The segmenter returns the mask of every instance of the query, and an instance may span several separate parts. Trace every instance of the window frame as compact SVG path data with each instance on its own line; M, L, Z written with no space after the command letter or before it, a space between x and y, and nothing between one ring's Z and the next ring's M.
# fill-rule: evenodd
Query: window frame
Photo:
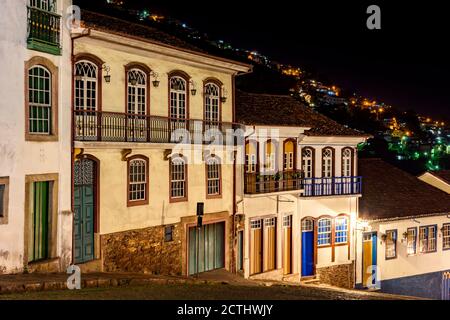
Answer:
M322 178L329 179L331 179L335 177L335 149L332 147L326 147L322 149L322 164L321 162L322 168ZM330 176L324 174L329 172L325 169L328 168L328 163L325 163L325 160L330 161ZM329 158L325 158L325 151L326 153L328 149L331 153Z
M251 140L247 140L245 143L245 161L244 165L245 173L247 174L251 174L259 172L258 163L259 144L257 141ZM254 147L254 153L251 152Z
M348 245L350 241L349 242L350 228L350 220L348 216L346 215L343 215L335 217L334 222L334 242L335 246ZM341 219L345 220L346 229L344 230L337 230L338 225L337 222L340 218ZM345 241L338 241L338 232L343 232L345 235Z
M140 206L149 204L149 158L143 155L133 155L135 156L129 157L127 159L127 207L129 207ZM145 178L146 180L144 189L145 193L145 199L135 200L130 200L130 185L131 187L130 174L131 162L135 161L140 160L145 162Z
M444 223L442 227L442 249L443 251L450 250L450 227L450 223ZM445 228L448 228L448 232L449 234L447 235L444 234ZM448 241L448 247L446 247L444 246L446 238Z
M0 225L4 225L8 224L9 201L9 199L10 177L0 177L0 185L4 185L3 196L2 203L3 205L2 212L0 212Z
M304 178L309 179L314 179L315 177L315 149L312 147L307 146L309 147L303 147L301 152L301 156L302 160L301 161L301 168L304 174ZM310 173L312 174L309 177L307 174L308 171L304 169L306 165L305 161L311 161L310 165L311 169ZM309 150L311 152L311 156L305 157L304 152Z
M322 217L317 220L317 247L321 248L326 247L332 246L333 242L333 238L332 240L333 234L333 222L331 217ZM321 221L325 221L323 220L328 220L329 222L329 231L323 232L320 231L321 226L320 225ZM329 234L328 241L329 242L320 244L320 235L322 235L323 234Z
M386 230L385 252L385 260L391 260L396 259L398 254L397 250L398 248L397 244L398 238L398 230L396 229L389 229L391 230ZM396 253L392 256L388 256L388 242L389 238L387 234L392 233L396 236L395 237L392 241L393 241L392 245L394 246L394 253Z
M169 202L172 203L180 202L184 202L188 201L188 165L187 160L184 156L180 155L178 156L172 156L169 160ZM182 160L184 163L184 180L172 180L173 166L173 160L178 158ZM184 197L174 197L172 196L173 186L174 181L183 181L184 183Z
M180 121L180 122L188 120L190 115L189 111L190 101L190 76L185 72L178 70L168 73L168 116L170 120L175 122ZM171 86L172 78L179 78L185 81L184 100L184 118L179 118L179 95L182 90L173 92L177 92L177 104L176 108L177 110L176 117L173 117L172 112L172 90L173 90Z
M347 147L346 147L342 149L341 154L341 165L342 177L346 177L346 178L355 176L354 175L354 152L353 148ZM350 153L349 157L344 157L344 153L347 151L351 152ZM346 171L350 171L350 175L346 175L345 173ZM349 160L349 163L346 163L347 160ZM349 165L349 168L347 168L347 165Z
M206 199L213 199L222 198L222 164L221 160L218 156L214 155L211 156L207 158L205 162L205 175ZM219 177L214 179L210 179L209 176L209 169L210 163L208 163L212 161L214 161L218 168L217 167ZM218 184L219 192L216 194L210 194L209 191L209 180L213 180L217 181L218 179Z
M432 253L437 252L437 240L438 236L437 234L438 230L437 228L437 224L435 224L433 225L420 226L419 229L419 253L422 254ZM423 251L421 247L421 239L420 234L422 229L423 229L426 228L426 251ZM429 242L430 244L429 232L430 228L433 228L434 230L434 250L429 250Z
M217 124L222 122L222 101L221 96L223 84L220 80L213 78L208 78L203 81L203 89L204 93L203 98L203 118L206 124L207 123L217 123ZM212 113L210 108L209 114L210 112L210 119L207 118L207 110L208 106L207 99L209 97L206 93L208 84L209 85L213 85L217 87L218 91L218 95L219 96L211 98L217 100L217 120L211 120L211 115ZM209 107L212 108L212 105Z
M174 240L173 234L174 232L175 227L174 225L164 226L164 242L173 242ZM170 230L170 239L166 238L168 237L168 230Z
M283 141L283 171L295 171L297 166L296 161L297 157L296 156L296 140L292 138L289 138ZM286 150L289 143L292 143L292 152Z
M417 254L417 249L418 249L417 245L418 239L418 228L416 227L409 227L406 232L407 234L406 244L407 250L407 256L413 256ZM410 243L409 232L411 231L414 230L414 251L413 253L409 252L410 248Z
M29 5L31 8L35 8L40 10L49 12L53 13L57 13L57 0L31 0L29 1ZM42 4L44 1L47 5L47 8L44 8ZM41 3L41 6L38 5L34 2L38 2Z
M49 141L53 142L58 141L58 134L59 128L58 113L59 109L58 104L59 103L58 96L58 91L59 69L49 60L43 57L36 56L25 62L24 76L25 86L25 120L25 141L49 142ZM50 73L50 112L51 118L49 122L50 129L50 133L35 133L30 131L30 102L29 95L30 91L29 80L30 82L29 71L35 67L43 67Z

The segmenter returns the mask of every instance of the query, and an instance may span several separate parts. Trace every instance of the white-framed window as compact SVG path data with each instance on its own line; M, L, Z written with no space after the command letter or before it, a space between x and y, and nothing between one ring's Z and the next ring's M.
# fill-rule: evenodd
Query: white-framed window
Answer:
M89 61L85 60L80 60L75 65L75 110L93 111L97 111L98 91L98 67L93 63Z
M318 246L330 245L331 243L331 236L332 230L331 226L333 221L329 218L323 218L318 220Z
M50 71L46 68L40 65L35 65L28 70L28 79L29 83L28 90L29 100L28 98L29 106L28 104L29 112L29 133L35 134L50 135L53 129L51 125L52 123L52 77Z
M135 69L128 70L127 75L127 111L129 114L146 115L147 97L147 77L146 73L139 69Z
M397 246L397 230L387 230L386 233L386 245L385 258L388 259L392 259L397 257L397 250L396 252Z
M292 140L288 140L284 142L284 146L283 163L283 169L286 171L293 170L295 166L294 161L295 144Z
M305 232L310 232L314 231L314 223L313 219L307 218L302 220L302 231Z
M322 157L322 165L323 177L326 178L331 178L333 175L333 151L331 148L327 148L323 150Z
M216 196L221 194L221 168L220 159L216 157L211 157L211 158L207 160L206 164L207 178L207 195L210 196Z
M302 169L304 173L304 177L307 178L313 178L313 150L310 148L303 148L302 153Z
M352 150L348 148L344 148L342 152L342 173L343 177L351 177L352 175Z
M417 228L415 227L413 228L408 228L407 231L407 254L409 255L413 255L417 253Z
M272 218L266 218L264 221L265 228L266 227L275 227L276 225L276 218L274 217L270 217Z
M258 219L259 220L252 220L250 221L250 225L251 229L261 229L262 225L262 220Z
M246 167L246 172L249 173L254 173L256 170L256 154L247 154L245 155Z
M271 171L275 171L276 169L276 148L275 144L271 141L267 141L265 145L265 166L266 170Z
M171 168L170 173L171 177L171 199L181 199L186 198L186 172L187 168L186 163L184 159L180 157L176 157L171 160L171 165L170 163Z
M292 215L288 215L283 217L283 227L292 227Z
M421 253L425 253L432 252L436 251L436 242L437 226L433 225L435 226L426 226L420 227L419 232L419 252Z
M173 119L186 119L187 109L186 111L187 101L187 84L185 79L179 76L174 76L170 78L170 117Z
M204 96L205 102L205 121L212 122L219 122L220 118L220 87L214 83L207 83L204 88L205 92Z
M335 243L339 244L343 244L348 242L348 218L346 217L337 217L335 220Z
M148 172L147 174L148 167L146 159L135 158L129 161L129 173L128 171L129 179L129 183L128 198L129 202L136 202L145 201L147 198L147 186L148 182L147 180Z
M450 249L450 224L444 224L442 228L443 245L443 249L445 250Z
M30 7L38 8L39 9L52 12L56 12L57 8L56 4L56 0L30 0Z

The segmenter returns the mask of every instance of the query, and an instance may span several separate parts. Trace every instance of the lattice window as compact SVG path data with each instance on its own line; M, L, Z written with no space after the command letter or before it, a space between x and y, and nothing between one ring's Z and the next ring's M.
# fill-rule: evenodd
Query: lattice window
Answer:
M450 249L450 224L444 224L442 229L443 243L443 250Z
M275 171L276 169L276 148L274 143L269 141L269 142L266 143L265 164L265 168L270 171Z
M417 228L408 228L407 231L407 253L408 255L412 255L416 254L417 250Z
M262 225L262 220L252 220L251 219L250 224L251 229L261 229Z
M436 251L436 233L437 227L435 226L423 226L425 227L420 227L419 232L419 250L421 253L425 253L432 252Z
M276 225L276 218L274 217L270 217L272 218L266 218L264 221L264 226L267 227L275 227Z
M76 186L89 185L94 185L95 174L94 169L95 164L93 160L89 159L84 159L76 161L75 160L74 167L74 183Z
M331 226L332 222L331 219L327 218L323 218L318 221L318 245L321 246L326 245L330 245L331 243L331 235L332 231Z
M38 8L39 9L52 12L56 12L57 8L56 4L56 0L30 0L30 7Z
M35 134L51 134L53 128L51 128L52 110L52 80L51 73L44 66L35 66L30 68L28 72L29 90L28 95L29 93L29 132Z
M386 250L385 255L386 259L389 259L396 258L397 254L396 250L397 248L397 230L389 230L387 231L386 232Z
M323 177L327 178L331 178L333 174L333 150L329 148L327 148L323 150L322 157L322 163Z
M127 101L128 105L127 110L129 114L146 115L147 95L147 75L142 71L138 69L132 69L128 71L127 78L128 78L127 85Z
M171 160L171 198L186 198L186 164L184 159L180 157L176 157Z
M88 61L80 61L75 64L75 110L96 111L97 107L98 81L98 69L96 65Z
M351 150L347 148L348 149L344 149L342 153L342 168L343 172L342 173L343 177L351 177L352 175L352 152Z
M186 80L178 76L170 77L170 117L177 119L186 119L186 107L187 87Z
M314 231L314 223L312 219L306 219L302 220L302 230L303 232L307 232Z
M252 173L256 172L256 163L257 163L256 159L257 159L256 155L257 149L254 143L250 142L249 142L247 143L246 144L245 164L246 172L248 173Z
M128 200L131 202L141 201L145 201L147 197L146 191L147 181L147 161L144 159L134 159L129 161L129 185Z
M220 102L219 104L220 98L220 87L213 83L207 83L205 86L205 93L204 97L205 101L205 120L213 122L219 122L220 118Z
M312 149L308 148L304 148L302 151L302 169L304 173L305 178L312 178L313 176L313 153Z
M220 195L221 193L220 187L221 183L221 168L220 161L217 157L213 157L209 159L208 160L206 164L207 168L207 194L211 196L212 195Z
M292 215L287 215L289 216L284 216L283 219L283 227L291 227L292 225Z
M347 243L348 241L348 218L346 217L339 217L335 219L335 243L340 244Z

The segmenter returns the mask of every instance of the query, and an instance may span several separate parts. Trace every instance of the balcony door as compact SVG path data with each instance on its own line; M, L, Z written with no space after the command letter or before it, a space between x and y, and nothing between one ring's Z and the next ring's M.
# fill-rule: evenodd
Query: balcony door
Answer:
M187 109L188 85L186 79L180 76L173 76L169 78L170 100L170 115L169 113L170 120L169 122L170 124L171 142L178 142L182 140L186 139L186 130L188 129L187 120Z
M133 68L127 71L127 141L139 142L143 142L147 141L148 133L147 109L148 101L148 78L146 73L137 68Z
M204 129L209 135L213 135L217 134L217 130L220 130L220 109L221 105L220 100L220 87L215 83L210 82L205 84L204 91L204 122Z

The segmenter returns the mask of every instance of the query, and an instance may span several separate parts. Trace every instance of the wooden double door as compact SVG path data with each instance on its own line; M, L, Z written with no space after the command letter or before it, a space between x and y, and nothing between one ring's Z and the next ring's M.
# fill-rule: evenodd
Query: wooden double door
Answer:
M269 271L276 269L276 239L277 235L276 230L276 217L271 217L273 218L257 219L250 222L251 226L250 243L250 274L256 274Z

